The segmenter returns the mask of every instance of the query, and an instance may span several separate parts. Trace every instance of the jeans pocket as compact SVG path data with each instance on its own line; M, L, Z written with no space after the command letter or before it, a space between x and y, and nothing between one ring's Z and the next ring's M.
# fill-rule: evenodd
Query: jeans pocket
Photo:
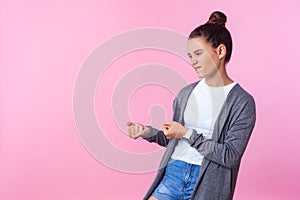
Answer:
M173 193L165 184L161 183L160 182L158 189L157 187L157 192L160 194L167 196L173 199L173 198L176 199L177 199L176 194Z

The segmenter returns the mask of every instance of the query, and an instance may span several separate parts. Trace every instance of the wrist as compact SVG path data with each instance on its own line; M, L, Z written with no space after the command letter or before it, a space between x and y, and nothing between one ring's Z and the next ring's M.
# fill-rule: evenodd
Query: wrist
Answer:
M193 129L187 129L187 130L184 136L183 137L187 139L191 139L190 138L193 132Z
M181 125L179 133L180 136L183 137L185 136L188 130L189 129Z
M143 132L142 137L145 137L150 131L150 127L148 125L144 125L143 128Z

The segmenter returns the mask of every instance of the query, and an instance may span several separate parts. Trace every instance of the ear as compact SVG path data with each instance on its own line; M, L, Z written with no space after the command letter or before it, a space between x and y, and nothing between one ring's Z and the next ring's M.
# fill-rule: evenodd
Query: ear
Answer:
M219 59L225 58L226 54L226 46L224 44L220 44L217 48L217 52L219 57Z

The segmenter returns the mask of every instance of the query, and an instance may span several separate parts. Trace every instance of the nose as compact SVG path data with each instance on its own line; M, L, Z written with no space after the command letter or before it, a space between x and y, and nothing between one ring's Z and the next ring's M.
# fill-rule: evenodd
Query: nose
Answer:
M198 63L197 59L194 58L196 57L191 57L191 64L193 67Z

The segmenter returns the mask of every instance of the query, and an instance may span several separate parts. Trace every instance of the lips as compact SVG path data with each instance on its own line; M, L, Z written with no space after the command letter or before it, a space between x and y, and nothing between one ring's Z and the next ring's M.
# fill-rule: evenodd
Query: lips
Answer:
M202 67L203 66L198 66L194 68L195 70L196 71L201 69Z

